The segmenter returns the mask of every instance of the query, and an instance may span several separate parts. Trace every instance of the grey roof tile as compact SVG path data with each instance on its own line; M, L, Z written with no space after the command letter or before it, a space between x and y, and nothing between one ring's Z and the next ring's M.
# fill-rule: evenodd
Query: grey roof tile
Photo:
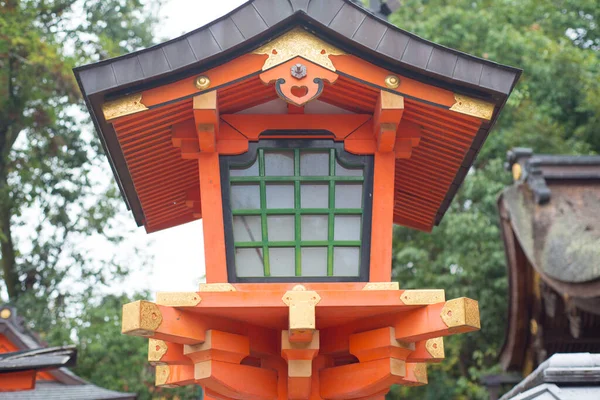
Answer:
M67 385L56 382L51 382L37 381L34 390L15 392L0 392L0 400L100 400L133 399L137 396L132 393L125 393L104 389L91 384L77 385Z
M410 40L409 36L400 32L388 29L384 35L376 50L383 54L397 59L401 58Z
M138 57L131 57L118 60L113 64L113 67L117 82L120 84L144 78L144 73L139 62Z
M453 74L452 78L473 84L478 85L479 83L482 71L483 65L479 60L476 60L465 57L459 57Z
M80 76L81 81L83 84L86 94L89 95L112 87L116 86L117 82L112 66L113 65L109 63L99 66L92 70L87 70L81 71Z
M366 14L357 8L345 3L341 9L329 24L329 27L343 35L351 38L355 33L366 17Z
M225 50L234 46L240 43L244 40L244 37L236 25L231 18L227 18L218 22L210 27L210 30L221 49Z
M268 27L265 22L252 4L249 4L232 15L231 18L239 30L245 38L249 38L269 28Z
M191 46L186 37L172 42L167 44L164 48L165 54L171 69L175 70L181 67L189 65L197 61L195 54L192 50Z
M501 93L508 94L511 90L515 75L515 72L501 69L484 64L479 83L479 85L485 88L491 89Z
M387 28L374 18L367 16L356 32L353 37L355 41L373 49L377 47L384 35L387 30Z
M147 52L143 52L138 55L138 59L145 76L150 77L165 73L170 71L171 69L166 57L162 47L157 47Z
M433 46L427 43L417 40L413 38L409 42L405 51L401 59L401 61L418 68L423 68L423 69L427 66L428 62L433 50Z
M272 26L289 16L294 12L291 5L288 1L272 0L255 0L253 3L256 9L262 17L265 22L270 26Z
M209 30L202 30L194 33L188 37L188 41L197 59L200 60L207 58L218 53L222 50L212 34Z
M308 4L310 3L310 0L291 0L292 6L294 11L302 11L307 12L308 8Z
M313 18L319 22L323 24L328 26L345 4L343 0L311 0L311 1L308 7L308 14Z
M452 76L458 57L457 55L438 48L434 48L426 68L430 71L434 72L438 74L450 77Z

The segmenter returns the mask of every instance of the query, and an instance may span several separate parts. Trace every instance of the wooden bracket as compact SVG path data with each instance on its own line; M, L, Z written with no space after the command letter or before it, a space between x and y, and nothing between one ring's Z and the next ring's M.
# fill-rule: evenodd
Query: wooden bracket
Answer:
M208 360L213 360L231 363L238 364L246 357L250 355L250 346L248 337L215 330L206 330L205 342L194 345L184 345L184 354L196 363Z
M190 359L183 354L183 345L177 343L167 342L157 339L149 339L148 352L148 360L150 364L155 366L160 365L191 365L192 363Z
M199 185L195 187L190 189L186 193L186 201L185 203L187 208L191 209L195 218L201 218L202 214L201 213L201 209L200 190Z
M404 98L397 94L381 90L379 94L373 117L373 132L377 142L377 150L381 152L390 152L394 150L396 139L396 135L404 110Z
M415 343L415 350L409 356L408 361L417 362L430 362L435 363L440 362L444 359L445 355L443 337L439 337L430 339L419 341Z
M285 293L282 299L285 304L289 306L289 340L292 342L311 342L316 325L315 314L315 308L321 299L317 292L313 291L307 291L303 285L297 285L292 290Z
M360 362L365 362L385 358L393 358L406 360L409 355L415 348L414 343L407 343L398 341L395 336L395 329L392 327L385 327L379 329L353 334L349 338L349 349L350 353L358 358Z
M200 152L212 152L216 151L216 135L218 135L219 127L219 117L217 97L217 91L211 91L198 95L193 98L193 109L194 119L198 141Z
M319 331L314 331L310 342L294 342L290 341L289 332L285 330L282 331L281 350L281 355L287 361L288 367L288 378L287 382L288 394L288 399L309 399L312 388L312 380L313 360L317 355L319 351Z

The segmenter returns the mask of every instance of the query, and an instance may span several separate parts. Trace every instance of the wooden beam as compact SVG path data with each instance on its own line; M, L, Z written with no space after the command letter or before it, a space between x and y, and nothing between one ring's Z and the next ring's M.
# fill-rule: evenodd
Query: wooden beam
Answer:
M394 150L396 139L396 132L401 121L404 110L404 97L387 91L380 90L373 117L373 132L377 142L377 149L381 152L390 152Z

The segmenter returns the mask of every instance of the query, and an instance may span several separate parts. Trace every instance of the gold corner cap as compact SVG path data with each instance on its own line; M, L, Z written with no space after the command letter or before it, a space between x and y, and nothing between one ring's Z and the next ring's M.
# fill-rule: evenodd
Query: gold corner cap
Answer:
M425 344L426 349L433 359L441 359L445 358L445 354L443 337L428 339Z
M167 353L168 347L165 341L160 340L156 339L149 339L148 352L148 361L153 365L161 365L161 361L162 357Z
M390 358L390 371L392 375L400 377L405 377L406 375L406 362L403 360L398 359L394 358Z
M427 365L424 363L416 363L416 364L413 369L413 371L416 381L421 384L428 384Z
M164 386L166 383L169 377L170 373L170 367L167 365L158 365L155 369L155 385L158 386Z
M400 296L400 301L406 305L428 305L433 304L440 303L445 301L445 291L442 289L425 289L421 290L405 290Z
M158 292L156 302L159 305L175 307L193 307L198 305L202 300L198 293L194 292Z
M312 377L312 360L288 360L288 377Z
M454 93L455 103L450 107L450 111L454 111L463 114L475 117L486 120L491 120L494 110L494 104L481 100L458 94Z
M212 373L212 361L210 360L205 360L207 361L202 361L195 364L194 367L194 378L197 380L206 379L211 377Z
M441 318L446 325L450 328L461 327L468 327L476 329L480 329L480 318L478 305L477 301L467 298L457 298L446 302L441 312Z
M144 336L142 337L152 336L162 322L162 315L158 306L154 303L142 300L123 305L122 326L122 333L135 336Z
M120 117L137 113L149 109L142 103L142 94L140 93L125 96L115 100L105 102L102 106L102 110L106 121L110 121Z

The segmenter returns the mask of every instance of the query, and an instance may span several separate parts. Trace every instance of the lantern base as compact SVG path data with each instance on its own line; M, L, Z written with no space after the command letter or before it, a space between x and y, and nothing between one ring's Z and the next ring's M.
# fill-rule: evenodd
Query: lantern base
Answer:
M149 362L156 366L156 385L167 387L200 384L208 396L223 399L347 399L382 398L393 384L410 386L427 384L426 362L440 362L444 357L443 336L480 329L477 301L464 298L445 301L444 290L399 290L397 283L378 283L228 284L203 284L198 292L174 293L158 293L156 303L140 301L125 305L123 309L123 333L149 338Z

